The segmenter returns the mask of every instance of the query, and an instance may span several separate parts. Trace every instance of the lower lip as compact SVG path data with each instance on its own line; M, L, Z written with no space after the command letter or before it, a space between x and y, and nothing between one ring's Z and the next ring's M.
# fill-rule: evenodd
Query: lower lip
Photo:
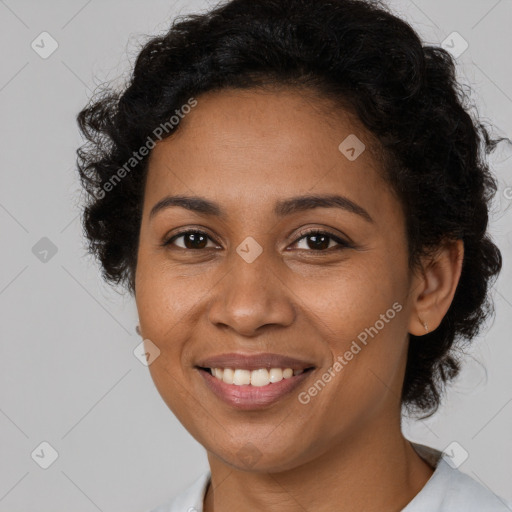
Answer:
M218 397L226 403L236 408L244 410L250 410L263 408L277 401L284 396L289 394L301 384L315 370L309 370L298 375L273 383L263 386L242 385L228 384L217 378L212 375L207 371L198 369L210 390L214 392Z

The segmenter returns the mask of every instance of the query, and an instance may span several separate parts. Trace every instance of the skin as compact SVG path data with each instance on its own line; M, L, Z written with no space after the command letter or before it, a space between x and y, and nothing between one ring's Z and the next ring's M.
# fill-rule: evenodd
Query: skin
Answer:
M204 503L205 512L314 510L320 512L336 510L399 511L420 491L432 474L432 468L417 455L400 431L400 393L404 377L409 332L420 337L426 332L422 320L434 331L448 310L460 275L463 253L462 241L447 242L420 272L409 271L404 216L399 201L383 179L370 137L354 117L303 91L284 89L278 90L225 90L203 94L176 133L156 145L150 157L144 200L136 274L136 299L142 336L157 345L161 354L148 368L161 397L183 425L207 451L212 477ZM205 385L196 365L200 358L235 351L246 353L273 352L311 361L316 367L299 389L260 411L240 411L220 401ZM307 405L298 400L298 392L306 390L329 369L366 327L372 326L396 301L403 307ZM340 208L316 208L277 218L273 211L275 201L310 194L341 194L365 209L374 221ZM226 215L221 219L173 205L150 217L151 208L166 195L200 196L217 203ZM351 133L368 146L355 161L348 160L337 147ZM316 227L351 243L350 247L339 246L331 237L322 250L302 231ZM247 263L235 250L250 235L264 250L253 263ZM196 228L211 237L199 247L183 235L168 246L161 245L179 231ZM251 462L241 455L251 450L256 454Z

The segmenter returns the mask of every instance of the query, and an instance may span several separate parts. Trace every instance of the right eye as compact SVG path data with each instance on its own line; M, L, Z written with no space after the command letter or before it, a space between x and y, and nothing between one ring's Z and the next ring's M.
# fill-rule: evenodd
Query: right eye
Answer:
M186 250L197 250L207 248L212 248L207 246L208 240L213 242L211 238L204 232L196 230L187 230L174 235L170 238L165 241L162 245L168 247L166 246L176 245L176 246ZM175 244L175 241L179 239L183 239L183 245ZM216 245L212 246L216 248Z

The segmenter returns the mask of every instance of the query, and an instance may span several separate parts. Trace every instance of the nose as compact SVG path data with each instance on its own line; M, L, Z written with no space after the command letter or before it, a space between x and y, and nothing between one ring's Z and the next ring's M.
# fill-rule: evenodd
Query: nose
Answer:
M244 261L239 255L235 253L230 264L229 271L214 289L216 295L209 303L208 320L217 327L231 329L241 336L252 337L259 335L265 326L275 326L286 327L291 325L295 318L295 309L293 305L293 294L284 281L277 275L278 270L271 267L270 262L262 255L251 263Z

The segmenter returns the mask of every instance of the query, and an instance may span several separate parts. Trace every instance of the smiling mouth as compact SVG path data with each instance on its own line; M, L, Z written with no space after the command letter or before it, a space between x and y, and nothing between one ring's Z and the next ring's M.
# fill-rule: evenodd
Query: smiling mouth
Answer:
M287 379L306 373L314 369L314 366L302 369L282 368L261 368L253 370L238 368L217 368L197 367L201 370L216 378L217 380L230 385L241 386L262 387L272 385Z

